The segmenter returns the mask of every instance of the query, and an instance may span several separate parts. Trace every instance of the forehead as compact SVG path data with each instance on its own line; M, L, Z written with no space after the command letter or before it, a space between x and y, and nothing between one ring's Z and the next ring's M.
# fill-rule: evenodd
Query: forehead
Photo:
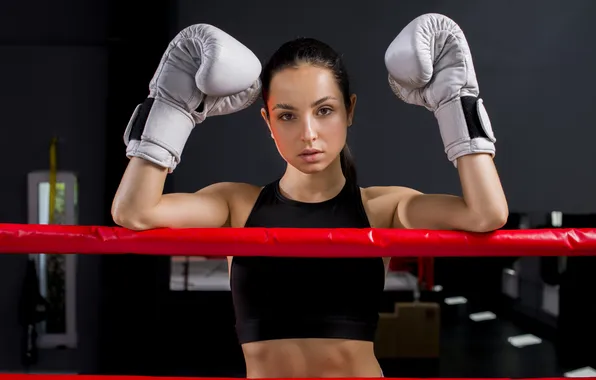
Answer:
M340 99L341 93L339 88L331 72L327 69L317 67L309 65L300 65L300 66L285 69L277 73L272 79L270 86L270 90L269 103L288 103L298 107L304 104L309 104L323 97L332 96Z

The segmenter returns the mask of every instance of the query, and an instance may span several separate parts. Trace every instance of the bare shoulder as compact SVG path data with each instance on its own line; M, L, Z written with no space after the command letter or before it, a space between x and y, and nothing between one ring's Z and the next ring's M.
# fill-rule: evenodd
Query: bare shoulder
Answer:
M420 194L420 192L414 189L406 187L396 186L375 186L371 187L362 188L363 197L368 201L377 201L386 202L392 200L398 200L402 197Z
M395 186L372 186L374 187L361 188L361 191L364 205L372 225L377 228L390 228L393 224L394 216L400 201L413 195L422 194L418 191L407 187Z
M230 211L230 219L227 224L232 227L243 227L263 187L252 184L239 182L219 182L199 190L196 194L216 194L222 197L226 202Z
M245 194L259 193L262 187L247 183L237 182L219 182L205 187L197 191L196 194L221 194L226 197L233 197Z
M247 183L237 182L218 182L198 190L195 194L200 195L215 195L220 197L226 201L231 207L246 203L252 204L257 198L262 188L263 187Z

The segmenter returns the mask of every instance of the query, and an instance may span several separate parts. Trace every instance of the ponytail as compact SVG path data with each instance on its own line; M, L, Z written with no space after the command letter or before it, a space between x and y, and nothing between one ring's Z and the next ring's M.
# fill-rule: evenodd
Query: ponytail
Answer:
M347 143L342 150L340 154L340 160L342 172L347 181L357 185L357 176L355 164L351 153Z

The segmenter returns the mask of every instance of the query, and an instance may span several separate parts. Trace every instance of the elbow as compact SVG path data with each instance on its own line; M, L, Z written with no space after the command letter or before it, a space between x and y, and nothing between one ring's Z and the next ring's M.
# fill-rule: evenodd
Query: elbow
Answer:
M499 229L503 227L507 222L509 213L507 208L505 208L483 212L478 218L475 224L474 232L488 233Z
M127 211L116 207L112 207L111 213L114 223L119 226L125 228L136 231L141 231L153 228L146 222L144 217L138 213L132 212Z

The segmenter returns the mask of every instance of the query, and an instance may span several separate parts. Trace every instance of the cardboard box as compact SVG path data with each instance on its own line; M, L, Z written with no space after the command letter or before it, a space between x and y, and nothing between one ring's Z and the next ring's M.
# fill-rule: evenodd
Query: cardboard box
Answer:
M375 352L378 359L387 358L438 358L440 351L440 306L436 303L411 302L407 303L396 303L394 313L381 313L375 341Z

